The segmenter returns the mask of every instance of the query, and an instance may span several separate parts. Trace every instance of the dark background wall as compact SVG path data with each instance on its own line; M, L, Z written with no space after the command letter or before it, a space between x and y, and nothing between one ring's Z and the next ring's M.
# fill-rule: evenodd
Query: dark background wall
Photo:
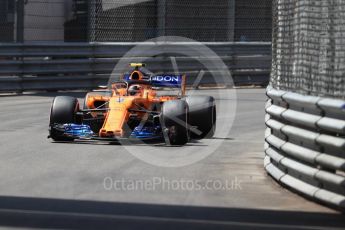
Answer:
M90 5L88 0L73 0L72 8L72 12L71 13L72 17L71 19L66 21L64 25L64 40L67 42L84 42L88 40L88 29L89 5Z
M271 41L272 37L272 0L237 0L235 10L235 33L234 31L236 41Z
M222 41L233 40L231 29L233 28L234 19L233 6L233 0L201 0L197 1L185 0L168 0L166 6L166 35L173 36L181 36L200 41Z
M0 0L0 42L13 42L14 40L14 20L15 22L14 7L15 5L14 0Z

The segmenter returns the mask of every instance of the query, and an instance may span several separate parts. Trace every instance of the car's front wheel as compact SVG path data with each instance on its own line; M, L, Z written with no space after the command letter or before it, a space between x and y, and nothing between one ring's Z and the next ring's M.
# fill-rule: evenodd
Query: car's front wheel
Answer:
M76 123L77 121L76 114L79 110L79 104L77 98L66 96L59 96L55 97L51 107L50 120L49 124L50 128L50 137L55 141L73 141L73 138L64 136L62 131L56 128L54 128L55 126L60 125L71 123Z
M183 145L187 143L189 139L188 120L188 106L186 102L182 100L171 100L173 101L168 101L163 104L161 117L162 115L163 128L165 128L165 134L170 142L169 145Z

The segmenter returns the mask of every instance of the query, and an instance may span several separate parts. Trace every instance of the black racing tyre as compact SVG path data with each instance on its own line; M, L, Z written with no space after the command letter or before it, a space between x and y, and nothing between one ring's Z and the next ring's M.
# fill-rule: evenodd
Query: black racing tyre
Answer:
M189 96L185 98L189 108L189 125L196 128L196 130L191 129L190 136L191 134L191 138L197 139L208 138L213 138L216 128L216 108L215 99L210 96Z
M162 126L167 129L167 135L169 139L171 145L182 145L186 144L189 140L188 119L188 106L186 102L182 100L174 100L168 101L163 103L161 117L163 124Z
M54 128L55 125L62 125L68 123L77 123L76 113L79 111L79 104L77 99L73 97L65 96L56 96L52 104L50 116L50 137L55 141L73 141L73 138L64 136L62 131Z

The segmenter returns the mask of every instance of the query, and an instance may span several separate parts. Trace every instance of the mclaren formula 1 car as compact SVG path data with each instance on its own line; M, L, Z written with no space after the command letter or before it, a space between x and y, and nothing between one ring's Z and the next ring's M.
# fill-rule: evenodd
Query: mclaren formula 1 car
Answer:
M192 139L210 138L214 135L216 126L216 107L214 98L210 96L186 96L186 77L182 75L154 75L148 72L142 63L131 63L131 71L122 76L122 80L110 83L112 87L87 93L82 108L76 98L65 96L59 96L54 98L51 108L49 127L49 137L56 141L93 140L115 141L128 140L153 140L171 145L183 145Z

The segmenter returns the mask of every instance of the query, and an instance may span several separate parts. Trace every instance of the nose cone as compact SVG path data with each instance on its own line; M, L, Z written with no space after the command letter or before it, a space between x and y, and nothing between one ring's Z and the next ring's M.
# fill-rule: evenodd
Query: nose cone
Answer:
M102 128L99 133L100 138L101 137L123 137L124 135L123 127L124 125L127 121L129 116L128 109L131 105L132 104L132 100L131 98L121 97L113 97L110 99L109 106L109 110L106 118Z

